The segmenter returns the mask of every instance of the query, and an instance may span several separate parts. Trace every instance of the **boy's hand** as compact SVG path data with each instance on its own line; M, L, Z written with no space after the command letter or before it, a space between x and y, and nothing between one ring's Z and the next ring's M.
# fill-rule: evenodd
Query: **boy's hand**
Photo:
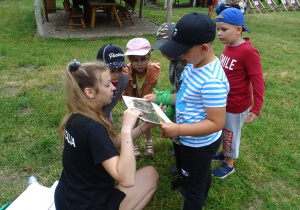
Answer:
M146 95L142 98L147 99L147 101L154 102L156 101L157 97L157 95L155 94L150 94Z
M251 122L255 121L256 117L257 119L257 114L253 113L254 112L250 112L246 115L245 119L246 118L245 122L248 123L253 123Z
M169 138L179 136L179 124L174 123L170 123L160 122L161 132L162 137L167 138Z
M159 107L161 108L165 115L166 113L166 106L167 108L166 104L164 107L162 103L160 103Z

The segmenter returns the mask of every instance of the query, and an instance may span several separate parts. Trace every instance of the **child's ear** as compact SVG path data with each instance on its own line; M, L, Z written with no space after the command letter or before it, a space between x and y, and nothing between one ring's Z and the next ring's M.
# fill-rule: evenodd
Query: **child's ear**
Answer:
M208 51L210 47L209 44L202 44L201 53L204 54Z
M84 89L84 93L91 99L94 99L95 97L93 89L87 87L87 88Z
M242 26L238 26L237 29L237 34L242 34L243 29Z

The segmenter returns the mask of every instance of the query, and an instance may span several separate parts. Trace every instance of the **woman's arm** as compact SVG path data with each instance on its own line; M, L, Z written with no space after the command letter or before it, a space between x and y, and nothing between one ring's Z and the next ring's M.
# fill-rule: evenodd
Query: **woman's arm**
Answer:
M101 163L106 170L118 183L124 187L131 187L134 185L134 181L136 170L136 161L133 148L133 142L140 136L144 133L151 128L155 126L155 124L144 122L139 126L133 129L136 124L137 119L142 113L134 109L127 109L124 113L122 130L120 135L118 139L115 143L116 148L120 148L120 156L115 156Z
M134 153L133 146L132 130L136 123L137 119L141 112L133 109L127 109L124 113L122 130L119 138L117 144L119 144L121 148L120 152L120 156L115 156L101 163L106 170L115 180L117 182L124 187L133 187L134 183L136 168L136 162Z

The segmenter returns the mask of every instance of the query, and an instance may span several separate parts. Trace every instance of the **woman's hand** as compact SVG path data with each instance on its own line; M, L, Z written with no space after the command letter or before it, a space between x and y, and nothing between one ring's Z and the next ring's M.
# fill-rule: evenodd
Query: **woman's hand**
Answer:
M142 115L142 112L139 111L135 109L131 108L124 111L123 119L123 123L122 130L133 131L131 130L135 127L138 117Z
M150 94L146 95L142 98L147 99L147 101L154 102L156 101L157 97L157 95L155 94Z
M144 133L148 130L156 126L157 126L157 124L149 122L143 122L141 125L142 130Z

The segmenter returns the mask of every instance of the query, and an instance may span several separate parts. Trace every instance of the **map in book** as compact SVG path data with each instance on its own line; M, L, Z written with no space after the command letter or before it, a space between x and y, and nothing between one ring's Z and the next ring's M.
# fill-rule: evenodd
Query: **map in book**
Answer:
M122 96L123 98L123 100L127 108L133 108L142 112L144 114L138 118L142 119L144 121L151 122L157 124L158 124L161 122L171 122L171 121L165 114L162 110L157 104L150 102L149 103L146 99L133 97L126 96Z

